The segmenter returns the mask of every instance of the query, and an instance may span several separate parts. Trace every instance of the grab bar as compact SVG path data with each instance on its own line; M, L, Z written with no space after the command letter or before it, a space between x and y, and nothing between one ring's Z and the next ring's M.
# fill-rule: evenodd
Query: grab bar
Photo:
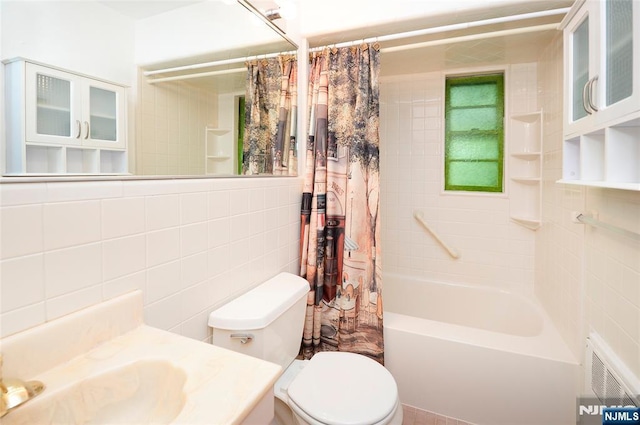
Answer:
M606 229L613 232L629 238L640 242L640 234L619 227L611 224L602 222L591 216L578 213L575 217L576 220L581 223L590 225L594 227Z
M461 256L456 249L452 248L445 243L439 236L425 221L421 212L414 211L414 217L424 228L427 232L431 234L434 238L448 253L452 258L457 259Z

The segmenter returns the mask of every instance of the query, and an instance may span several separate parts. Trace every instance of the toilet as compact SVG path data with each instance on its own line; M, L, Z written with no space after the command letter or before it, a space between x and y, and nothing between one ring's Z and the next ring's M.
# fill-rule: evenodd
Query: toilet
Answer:
M314 355L311 360L297 360L304 325L307 295L310 286L304 278L288 273L281 273L214 311L209 315L208 325L213 328L213 344L281 365L284 371L274 386L275 404L275 423L281 425L322 425L329 424L402 425L402 410L395 381L390 372L377 362L363 355L340 352L321 352Z

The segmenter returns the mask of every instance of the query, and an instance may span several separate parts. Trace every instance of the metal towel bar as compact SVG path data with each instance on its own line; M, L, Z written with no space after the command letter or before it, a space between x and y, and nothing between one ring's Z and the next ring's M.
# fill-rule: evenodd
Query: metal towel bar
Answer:
M591 216L579 213L575 218L581 223L590 225L594 227L606 229L613 232L624 236L634 240L640 242L640 234L619 227L608 223L605 223L596 219Z
M434 238L448 253L452 258L457 259L461 256L456 249L452 248L445 243L440 237L425 221L421 212L414 211L414 217L424 228L427 232L431 234Z

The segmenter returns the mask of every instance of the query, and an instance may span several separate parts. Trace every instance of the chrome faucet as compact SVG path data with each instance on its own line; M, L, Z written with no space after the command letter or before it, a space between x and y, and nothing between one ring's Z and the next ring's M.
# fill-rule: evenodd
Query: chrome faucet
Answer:
M1 394L0 403L0 417L3 417L13 409L21 405L41 393L45 387L43 383L38 381L24 381L12 378L3 379L2 370L2 355L0 355L0 390Z

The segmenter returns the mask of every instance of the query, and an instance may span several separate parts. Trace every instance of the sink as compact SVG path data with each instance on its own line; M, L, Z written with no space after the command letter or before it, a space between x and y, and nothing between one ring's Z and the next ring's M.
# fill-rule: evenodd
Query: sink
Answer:
M171 423L180 413L184 407L186 398L184 388L187 376L183 370L164 360L139 360L75 382L67 386L56 388L49 387L44 393L14 410L2 419L3 425L25 424L86 424L90 425L111 424L139 424L143 423L162 424Z
M149 425L172 424L177 425L246 424L269 425L273 416L273 386L281 372L281 366L146 325L143 321L143 293L137 290L0 339L0 353L3 360L0 377L42 382L46 388L38 395L12 409L0 419L1 425Z

